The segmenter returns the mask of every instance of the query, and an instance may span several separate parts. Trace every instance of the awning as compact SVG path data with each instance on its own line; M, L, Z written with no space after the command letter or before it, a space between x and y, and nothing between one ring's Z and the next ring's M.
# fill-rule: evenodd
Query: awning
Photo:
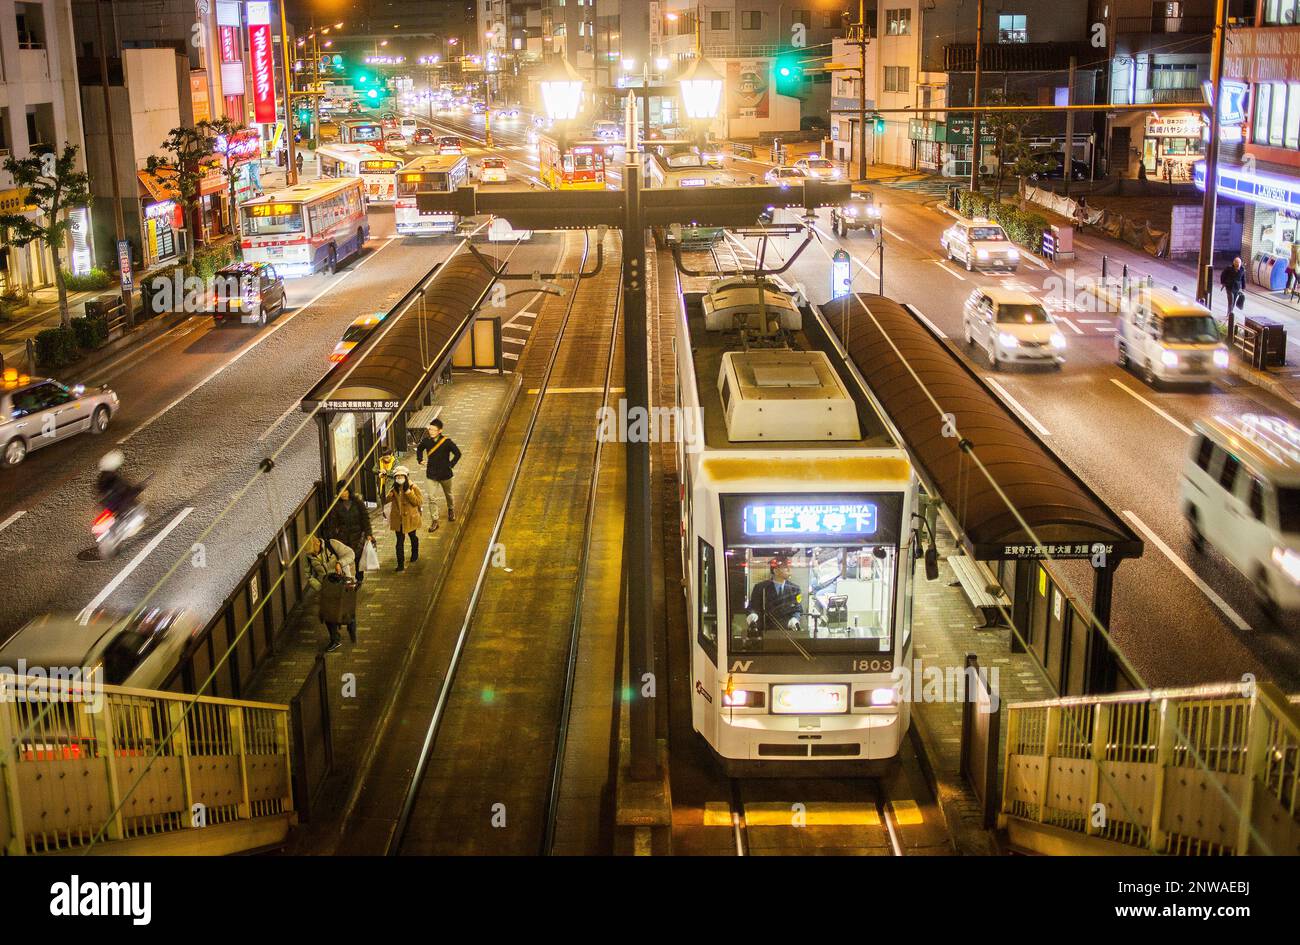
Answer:
M961 540L976 559L987 560L1023 558L1091 558L1099 544L1111 561L1142 555L1143 544L1136 534L977 377L950 347L900 304L883 296L863 295L836 299L821 307L833 332L842 335L847 352L907 447L930 494L940 497L962 531ZM998 490L1008 498L1025 524L1021 524ZM1037 548L1025 525L1036 535L1044 548ZM987 478L974 458L988 470Z
M138 179L140 187L139 197L158 202L169 200L179 200L181 196L176 180L177 176L177 171L167 168L160 168L157 172L151 173L145 170L138 171Z
M447 365L455 348L495 279L490 271L463 247L394 305L377 328L373 336L354 349L347 360L333 367L301 401L305 413L323 406L325 410L395 412Z

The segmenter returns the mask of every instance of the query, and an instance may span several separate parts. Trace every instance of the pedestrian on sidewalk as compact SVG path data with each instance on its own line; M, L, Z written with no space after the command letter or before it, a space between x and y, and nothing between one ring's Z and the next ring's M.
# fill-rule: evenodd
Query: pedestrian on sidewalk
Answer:
M410 539L412 565L418 560L418 530L422 522L424 495L409 479L409 469L405 466L397 466L394 471L392 488L386 493L384 501L389 523L396 536L397 573L405 570L404 551L406 539Z
M360 563L366 543L374 541L368 513L362 501L353 497L348 485L344 484L339 488L337 500L326 518L322 532L327 539L337 540L351 549L356 562ZM356 581L359 586L364 581L364 571L358 566L356 572Z
M454 521L454 504L452 490L453 469L461 458L461 451L444 432L444 422L439 418L434 418L427 428L426 433L417 446L417 462L426 462L426 477L441 487L447 506L447 521ZM429 533L433 533L439 526L438 508L431 487L429 495L430 515Z
M301 150L296 152L296 158L295 160L297 172L300 177L302 173L304 165L304 156Z
M386 495L392 486L396 460L394 449L391 445L384 445L377 463L376 471L381 495Z
M325 542L313 534L307 543L308 587L318 592L318 615L329 633L330 640L325 652L334 652L341 647L339 623L347 623L350 639L355 643L357 639L355 608L354 556L350 548L336 540Z
M1220 280L1227 297L1228 313L1227 317L1228 339L1231 344L1233 334L1235 311L1244 305L1244 297L1246 282L1246 274L1240 257L1235 257L1230 265L1223 270Z
M1286 286L1286 292L1290 294L1292 292L1297 280L1297 273L1300 273L1300 241L1289 243L1289 261L1286 270L1287 279Z

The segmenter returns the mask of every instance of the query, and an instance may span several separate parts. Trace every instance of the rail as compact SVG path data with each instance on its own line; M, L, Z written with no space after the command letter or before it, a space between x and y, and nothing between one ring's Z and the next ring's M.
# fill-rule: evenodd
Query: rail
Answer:
M289 711L287 706L141 690L58 679L0 675L0 847L8 856L72 852L117 853L239 853L282 844L295 817L291 784Z
M1249 683L1070 698L1007 706L1003 789L998 821L1015 847L1041 853L1134 853L1193 855L1295 855L1300 852L1300 707L1272 683Z

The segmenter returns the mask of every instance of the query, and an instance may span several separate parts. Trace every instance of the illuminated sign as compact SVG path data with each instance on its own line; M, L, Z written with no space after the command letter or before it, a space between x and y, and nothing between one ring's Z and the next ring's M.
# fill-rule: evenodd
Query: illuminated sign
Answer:
M236 28L232 26L219 26L219 33L221 52L221 61L225 63L240 63L241 58Z
M877 506L873 503L791 503L747 505L743 509L743 530L745 535L755 537L842 536L857 536L874 535L877 529Z
M165 200L150 205L145 208L145 214L147 218L152 219L162 218L172 216L174 213L176 205L174 200Z
M274 203L270 204L252 205L247 208L249 214L255 217L271 217L289 215L297 212L299 205L291 203Z
M394 170L403 166L402 161L386 160L371 160L362 162L361 167L362 171L377 171Z
M851 255L842 248L836 251L832 258L832 298L839 298L850 294L852 281L851 268Z
M687 178L679 181L679 186L684 187L697 187L706 185L706 181L701 178Z
M1239 125L1245 121L1247 112L1246 102L1250 87L1242 82L1224 79L1221 83L1223 98L1219 108L1219 127ZM1212 104L1214 99L1212 82L1205 80L1202 85L1206 102Z
M276 107L273 68L273 51L269 0L248 0L247 12L254 104L254 120L259 123L269 124L276 120Z
M1200 137L1202 133L1202 122L1199 115L1188 115L1186 116L1172 116L1148 117L1146 124L1146 137Z
M218 135L215 140L214 151L225 156L229 162L234 163L259 157L261 152L261 144L260 139L256 131L248 129L236 132L227 139L225 135Z
M771 710L773 714L800 714L804 715L844 713L848 711L848 686L844 684L777 684L772 687L772 706Z
M1219 166L1217 193L1222 196L1239 199L1300 214L1300 182L1247 172L1238 168ZM1205 162L1199 162L1194 167L1193 173L1196 186L1201 190L1205 190Z

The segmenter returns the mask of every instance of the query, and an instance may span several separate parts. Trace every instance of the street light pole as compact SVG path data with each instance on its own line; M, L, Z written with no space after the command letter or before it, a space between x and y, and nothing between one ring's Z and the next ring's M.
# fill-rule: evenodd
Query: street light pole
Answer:
M979 110L972 113L970 190L979 193L980 150L981 136L981 116ZM975 64L972 105L978 108L980 91L982 64L982 32L984 0L976 0L977 21L975 43Z
M291 187L298 183L296 163L296 152L293 129L293 100L290 51L284 0L279 0L280 23L285 95L285 132L287 141L286 160L286 184Z
M1214 31L1212 42L1211 75L1212 99L1210 106L1208 141L1206 147L1202 225L1198 260L1197 283L1197 300L1209 308L1211 302L1218 159L1219 147L1219 112L1222 89L1222 79L1226 42L1226 0L1217 0ZM1227 320L1229 331L1228 341L1231 345L1234 318L1233 299L1229 296Z
M865 0L859 0L858 35L860 58L859 99L859 129L858 180L867 181L866 142L866 46L867 42L865 18Z
M102 0L96 0L95 7L98 37L100 74L103 99L107 157L110 167L116 243L118 248L126 240L117 152L115 147L113 118L102 12ZM121 294L128 326L134 326L133 292L120 278Z

